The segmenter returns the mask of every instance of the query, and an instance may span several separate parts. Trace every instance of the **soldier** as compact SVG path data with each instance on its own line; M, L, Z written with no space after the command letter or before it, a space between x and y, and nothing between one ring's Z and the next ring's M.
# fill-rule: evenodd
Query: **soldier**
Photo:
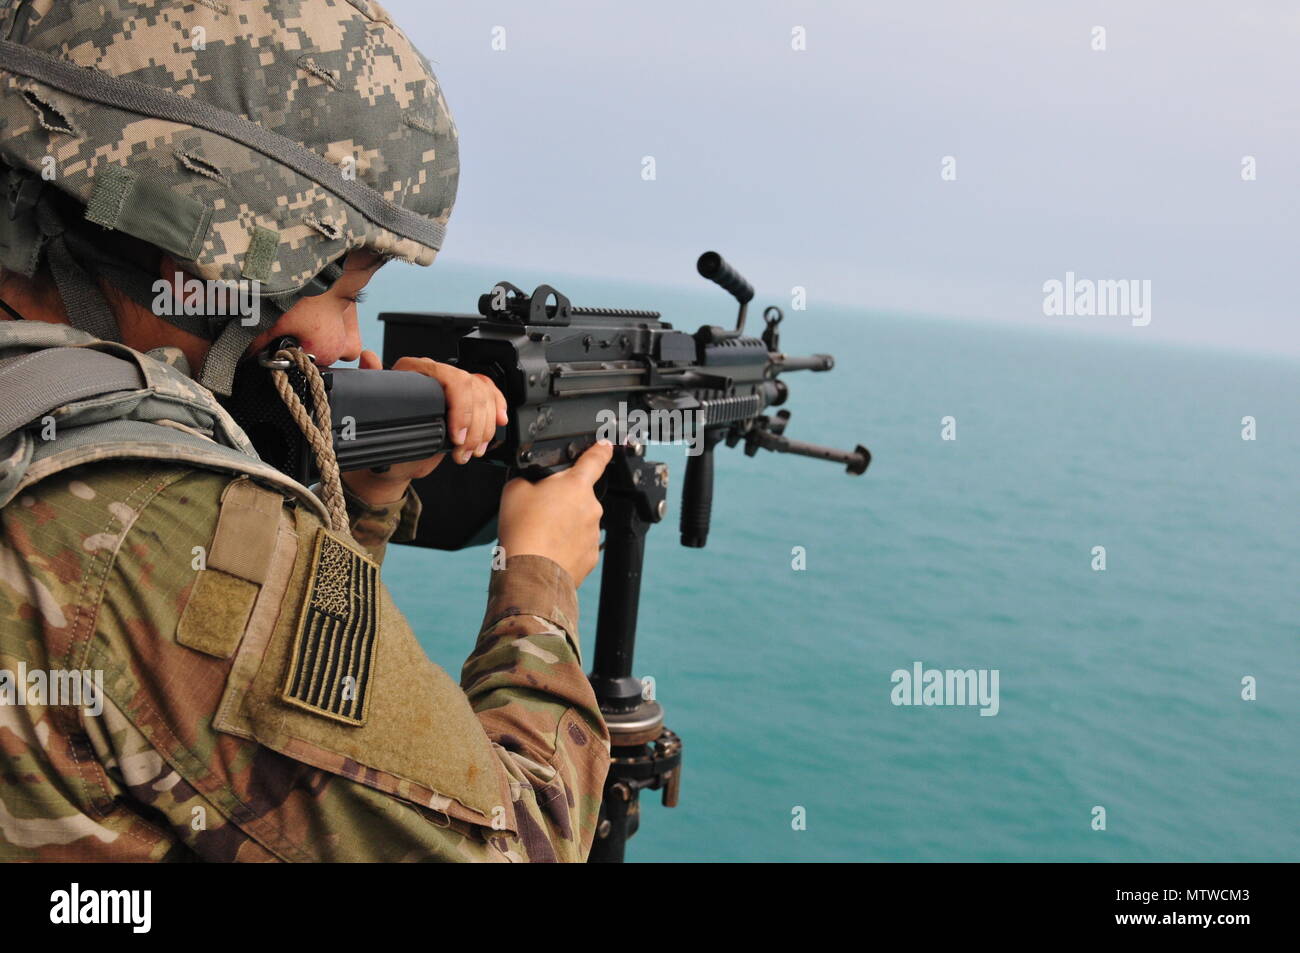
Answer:
M609 736L580 663L576 585L596 565L600 507L591 490L612 452L602 443L561 476L507 485L499 516L506 568L492 572L483 627L457 683L428 660L377 576L386 543L412 531L420 509L408 481L438 466L439 458L333 478L325 458L320 496L265 465L212 393L228 394L237 362L289 334L321 365L359 357L364 368L380 366L373 352L360 352L355 299L385 260L432 263L451 209L458 175L457 133L429 64L372 0L251 0L239 4L36 0L0 10L0 299L0 566L0 857L7 860L584 860L591 846L609 754ZM506 408L489 380L413 356L395 366L434 376L447 391L455 463L483 453ZM168 302L191 279L257 281L256 315L157 306L160 279Z

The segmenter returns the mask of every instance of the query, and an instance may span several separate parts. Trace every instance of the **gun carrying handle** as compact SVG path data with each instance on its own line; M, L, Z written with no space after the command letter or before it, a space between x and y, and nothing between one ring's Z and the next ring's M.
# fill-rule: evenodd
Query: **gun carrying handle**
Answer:
M688 456L682 498L680 529L682 546L701 548L706 544L710 526L714 479L714 449L725 433L724 429L705 430L701 444L701 452L694 456Z

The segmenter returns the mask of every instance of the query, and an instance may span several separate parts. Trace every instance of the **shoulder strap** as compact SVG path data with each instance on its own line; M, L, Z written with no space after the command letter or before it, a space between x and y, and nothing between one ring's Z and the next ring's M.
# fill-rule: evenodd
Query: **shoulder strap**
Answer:
M24 354L0 360L0 390L5 399L0 408L0 439L70 402L122 390L137 390L145 386L137 366L106 353L82 347L56 347Z
M61 471L84 464L113 459L144 459L163 460L252 477L301 503L327 523L330 516L319 498L309 489L261 460L240 427L209 393L185 375L148 356L129 351L124 346L98 344L92 336L69 327L36 322L0 321L0 365L0 507L24 488ZM58 441L36 440L29 427L46 415L76 403L81 409L68 420L60 419Z

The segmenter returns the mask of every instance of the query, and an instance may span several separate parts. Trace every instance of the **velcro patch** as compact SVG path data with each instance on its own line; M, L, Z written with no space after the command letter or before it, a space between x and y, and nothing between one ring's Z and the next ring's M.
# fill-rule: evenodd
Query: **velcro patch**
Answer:
M376 645L379 573L377 564L324 529L318 527L309 578L309 587L299 621L282 696L286 702L320 715L349 724L362 725L365 720Z
M257 585L214 568L208 568L198 573L193 589L178 624L176 636L178 643L217 658L228 659L234 654L242 638L259 589Z

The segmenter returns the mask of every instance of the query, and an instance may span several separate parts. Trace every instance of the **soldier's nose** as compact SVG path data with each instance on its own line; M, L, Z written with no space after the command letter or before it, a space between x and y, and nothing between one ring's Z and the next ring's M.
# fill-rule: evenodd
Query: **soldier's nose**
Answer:
M362 348L362 342L357 319L354 312L345 318L347 335L339 359L350 362L360 360Z

